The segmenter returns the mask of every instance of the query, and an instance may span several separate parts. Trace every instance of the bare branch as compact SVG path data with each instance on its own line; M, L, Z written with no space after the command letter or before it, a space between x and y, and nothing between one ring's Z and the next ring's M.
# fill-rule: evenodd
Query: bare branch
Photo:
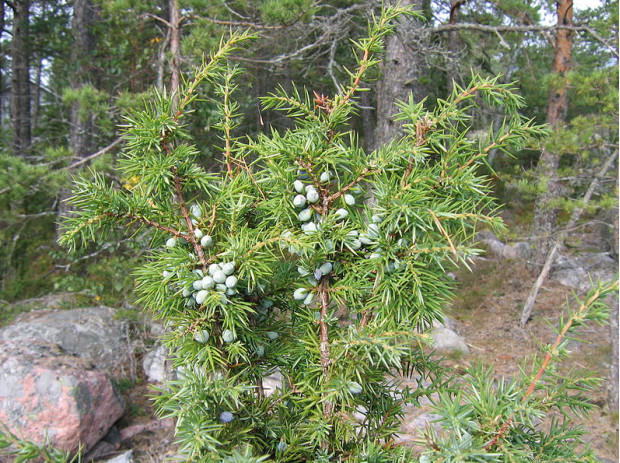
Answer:
M318 54L329 54L332 42L342 39L344 31L347 29L352 17L355 12L372 9L377 3L373 0L367 1L344 8L336 9L332 15L316 15L311 22L300 24L293 24L299 31L298 43L307 43L306 45L293 47L294 51L283 53L275 57L266 59L242 57L236 56L237 60L255 63L262 63L277 64L296 59L307 58L309 53L318 51ZM307 39L315 35L317 36L307 40Z
M247 21L239 21L227 20L197 15L185 15L182 19L196 19L205 20L215 24L228 26L239 27L261 30L276 30L288 28L298 23L306 13L308 9L304 9L294 18L289 22L282 24L272 26L246 20ZM226 8L233 14L243 19L247 19L231 8L225 2ZM309 7L312 8L318 4L318 2L313 2L315 3Z
M82 256L66 264L56 264L55 268L61 269L65 271L69 271L72 266L77 263L81 261L88 260L92 258L97 256L111 247L116 246L128 241L136 239L134 237L129 237L119 241L109 242L103 244L99 246L97 250L87 255ZM148 233L143 233L139 239L143 239Z
M585 32L589 34L596 40L602 44L616 57L620 57L618 51L601 36L597 31L590 27L585 25L572 26L556 25L551 26L529 25L513 25L515 26L499 25L495 26L489 25L466 23L458 24L442 24L432 29L437 33L446 32L457 30L475 30L497 34L501 32L548 32L562 29L577 32Z
M238 27L248 28L262 30L274 30L283 29L290 26L286 25L282 25L270 26L254 22L244 21L239 21L223 20L215 18L207 17L196 15L186 15L183 19L198 19L203 20L219 25L231 26Z
M150 13L144 13L139 16L142 18L149 18L153 19L162 23L168 28L172 29L172 25L166 20L154 14Z
M330 49L328 67L327 65L328 74L332 80L335 86L336 92L340 92L341 88L339 83L334 74L333 70L335 59L336 50L338 42L338 38L335 38L332 42Z
M117 146L122 142L122 138L119 137L107 146L96 152L68 166L59 169L60 171L67 170L71 170L79 166L84 164L93 159L107 153Z

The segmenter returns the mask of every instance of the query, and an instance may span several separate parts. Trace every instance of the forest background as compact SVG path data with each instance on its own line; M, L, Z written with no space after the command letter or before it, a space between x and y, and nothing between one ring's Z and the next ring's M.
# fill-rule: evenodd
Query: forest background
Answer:
M289 91L293 81L320 97L332 95L356 62L350 51L350 40L365 35L368 16L381 8L381 1L245 0L233 1L173 0L151 1L127 0L7 0L0 2L0 281L0 324L8 323L21 308L17 302L57 292L78 293L86 300L117 307L134 308L132 269L143 259L149 239L122 235L70 253L57 245L59 218L71 212L66 203L72 177L89 169L130 190L138 179L118 177L115 158L124 142L122 136L123 115L152 98L154 90L173 92L230 30L250 30L258 39L233 57L246 71L236 94L243 116L235 132L253 137L260 133L286 129L291 122L274 111L261 107L259 99L281 86ZM391 139L401 129L391 116L398 110L394 102L412 95L415 101L425 100L430 109L469 79L473 73L513 84L526 101L523 114L538 124L548 124L549 136L522 152L489 152L487 169L501 203L510 211L508 233L530 240L533 250L529 271L537 275L555 244L587 226L601 232L600 247L617 255L618 197L618 1L605 1L591 9L569 0L549 1L407 0L400 3L421 12L422 17L402 19L393 37L388 38L383 65L364 85L372 91L362 93L354 123L369 151ZM215 105L206 86L189 129L201 152L202 163L210 170L220 169L217 159L222 141L213 129ZM482 106L470 121L478 137L487 139L489 127L500 131L502 111ZM599 183L593 195L587 195L594 178Z

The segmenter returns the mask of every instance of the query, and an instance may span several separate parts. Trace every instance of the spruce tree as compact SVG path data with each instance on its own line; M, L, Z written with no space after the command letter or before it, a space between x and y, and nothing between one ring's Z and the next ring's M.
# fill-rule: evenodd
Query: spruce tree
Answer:
M152 238L149 262L135 271L141 304L167 323L165 342L172 354L178 378L160 389L156 402L161 415L175 418L180 450L188 461L215 462L303 462L408 462L416 459L409 448L393 444L405 406L446 387L439 364L429 354L427 328L443 317L455 285L445 272L454 266L467 265L478 252L472 240L478 226L501 227L488 178L483 173L486 155L493 149L514 150L542 131L518 114L522 100L506 85L474 76L466 89L455 85L452 94L431 110L412 100L398 103L405 134L371 152L364 151L349 125L366 71L377 64L383 41L402 9L388 8L370 22L367 38L353 44L358 67L350 71L350 81L331 97L294 87L289 93L283 89L262 99L265 107L285 112L294 122L288 131L271 131L250 139L235 135L241 115L233 97L241 70L227 61L227 57L250 38L246 33L233 33L181 89L178 97L161 92L145 109L127 115L124 136L126 145L118 166L127 182L119 189L98 176L76 179L71 201L77 213L65 221L63 243L73 248L124 226L132 233L148 230ZM200 166L197 149L186 131L198 87L207 81L214 87L219 116L221 171L210 174ZM482 141L467 137L470 114L480 101L506 109L504 124L492 131L493 139ZM283 384L274 392L265 390L262 379L278 370ZM423 458L445 458L450 445L437 444ZM498 450L491 445L476 462L495 458ZM400 377L417 378L417 388L403 387ZM456 441L474 443L457 434Z

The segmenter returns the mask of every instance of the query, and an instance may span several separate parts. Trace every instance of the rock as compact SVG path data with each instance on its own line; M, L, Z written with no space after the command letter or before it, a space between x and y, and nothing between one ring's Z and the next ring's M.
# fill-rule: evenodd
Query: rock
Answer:
M524 260L528 260L531 256L531 247L529 243L523 242L518 242L513 245L516 254L516 258Z
M433 348L438 352L443 353L452 353L459 352L463 354L469 354L470 350L462 337L455 332L453 321L446 319L443 323L439 322L435 322L433 328L429 332L431 336Z
M454 331L456 330L456 325L453 319L452 319L448 317L443 317L443 321L434 320L433 323L433 328L448 328Z
M110 459L103 460L99 463L133 463L134 461L133 456L133 452L134 451L130 450L121 454Z
M168 331L163 323L150 319L146 321L148 328L150 337L155 338L159 338L165 335Z
M618 247L619 243L619 238L618 234L619 226L619 210L617 206L600 213L600 220L598 221L599 235L600 239L598 243L602 245L602 249L610 253L613 258L617 260L619 253Z
M516 248L508 244L505 244L501 250L500 258L505 259L515 259L517 256Z
M477 233L475 237L476 241L484 242L488 240L492 240L497 241L498 239L496 235L492 232L488 230L482 230Z
M495 234L489 231L480 231L476 236L476 240L486 246L487 253L486 254L491 257L498 258L504 258L505 249L506 245L499 240Z
M578 257L563 255L558 256L550 274L551 278L568 287L582 291L589 289L591 285L591 280L595 282L599 280L606 281L614 280L617 269L617 262L606 253L582 253Z
M89 462L94 461L98 461L106 458L118 451L119 447L109 442L102 440L95 445L84 457L84 461Z
M278 369L268 376L263 378L263 384L264 392L265 396L269 396L273 394L277 389L282 389L282 376L280 371Z
M104 435L103 441L107 442L115 446L117 449L120 448L121 440L121 438L119 430L116 426L112 426L106 435L105 437Z
M410 442L418 439L423 436L425 429L429 426L433 427L438 434L441 432L441 426L435 422L441 416L430 412L423 412L415 416L407 416L402 423L401 430L395 440L398 443Z
M594 281L600 280L605 281L615 280L618 269L618 261L608 253L583 253L579 255L579 261L582 262L586 269L590 274Z
M487 250L487 254L491 257L498 259L522 259L526 260L530 257L531 251L530 245L525 242L516 242L512 244L506 244L500 241L495 234L489 231L481 231L476 236L476 240L486 246Z
M137 424L121 429L119 435L120 441L125 442L142 433L149 432L154 432L161 429L168 429L173 432L175 425L175 421L171 418L163 418L144 423Z
M501 242L497 240L489 240L484 242L487 247L487 253L493 257L498 258L503 258L505 245Z
M557 257L556 262L550 273L551 278L568 287L580 290L584 290L588 288L588 275L585 269L580 264L576 258L561 255Z
M30 312L19 318L12 324L0 329L0 341L10 340L27 344L33 339L44 341L58 345L65 351L91 362L98 368L111 374L119 369L120 362L131 355L126 334L126 322L115 318L116 310L108 307L93 307L80 309L53 311L36 311Z
M0 341L0 421L6 424L12 433L42 445L47 435L52 446L75 453L81 443L84 452L88 452L108 431L122 414L124 409L122 399L117 396L107 375L93 368L89 362L64 352L55 344L39 340Z
M164 345L159 345L145 355L142 365L145 373L149 382L156 383L162 383L173 378L174 375L168 363L168 350Z
M459 352L465 354L469 354L469 349L464 340L454 331L448 328L442 328L438 329L434 329L431 333L433 346L436 351L443 353L450 353Z

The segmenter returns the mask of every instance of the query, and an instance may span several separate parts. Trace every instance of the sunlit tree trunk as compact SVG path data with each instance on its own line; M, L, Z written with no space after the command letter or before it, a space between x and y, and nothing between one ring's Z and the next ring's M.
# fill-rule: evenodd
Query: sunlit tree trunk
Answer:
M460 38L460 32L456 29L450 31L448 35L448 48L452 58L448 64L450 75L447 80L447 86L448 94L451 94L454 86L454 79L458 74L458 68L459 52L462 46L462 42ZM449 24L457 24L459 21L461 7L466 4L469 0L454 0L451 4L449 20Z
M559 190L560 186L557 173L559 162L559 154L544 149L541 155L537 169L538 177L546 183L545 191L539 195L536 202L533 229L535 248L533 262L539 266L543 264L548 254L555 242L555 234L557 230L557 209L553 208L550 203L559 196ZM568 103L567 91L568 85L565 76L570 68L571 55L574 31L559 28L556 35L555 52L553 70L555 83L550 90L547 111L547 122L552 129L560 129L565 122ZM557 25L573 26L573 0L557 0Z

